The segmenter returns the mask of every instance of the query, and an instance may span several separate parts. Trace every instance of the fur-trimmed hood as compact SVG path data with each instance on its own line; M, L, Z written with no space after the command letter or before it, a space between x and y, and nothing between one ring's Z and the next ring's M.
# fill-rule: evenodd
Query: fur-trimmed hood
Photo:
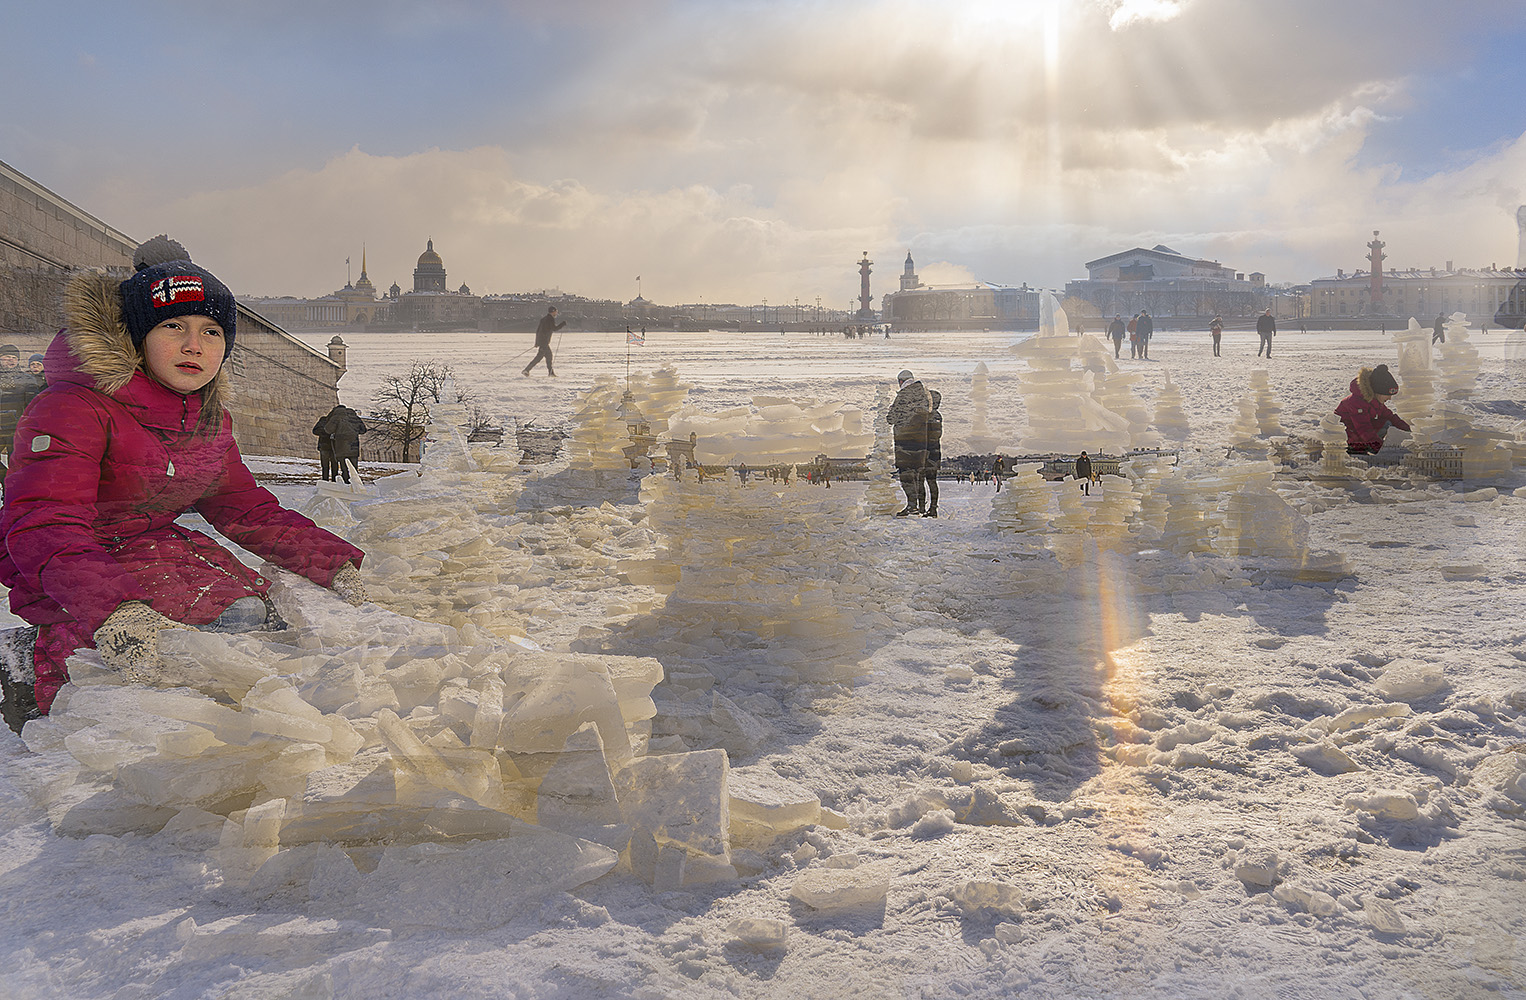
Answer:
M68 357L58 358L54 349L48 351L45 368L50 383L56 380L85 384L113 398L133 382L135 374L152 383L142 368L142 357L134 346L124 320L119 290L120 280L101 271L91 270L78 274L67 283L64 293L64 309L67 326L61 338L66 344ZM220 413L228 396L227 365L225 360L223 366L211 382L199 391L202 409Z
M1371 381L1373 372L1371 368L1364 367L1359 370L1358 376L1351 383L1350 388L1352 392L1359 393L1365 401L1372 402L1377 396Z

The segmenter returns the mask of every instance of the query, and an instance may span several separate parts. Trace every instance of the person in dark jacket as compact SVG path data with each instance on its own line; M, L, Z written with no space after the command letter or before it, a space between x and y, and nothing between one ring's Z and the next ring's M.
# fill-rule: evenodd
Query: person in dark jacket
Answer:
M1087 452L1082 450L1075 462L1075 477L1081 484L1082 490L1085 495L1089 495L1089 489L1092 479L1092 464Z
M267 593L272 583L203 533L180 526L175 519L193 509L240 547L331 589L354 606L366 600L358 569L365 553L288 508L254 481L233 440L230 417L221 402L226 389L226 359L234 345L236 310L231 292L209 272L183 258L184 248L163 237L140 248L140 254L162 241L183 257L144 256L126 282L94 270L74 277L64 291L67 328L54 339L45 357L49 384L23 416L16 433L17 451L0 514L0 583L8 588L11 611L32 625L0 634L0 715L18 732L25 721L46 714L69 673L65 661L78 648L96 648L104 662L133 683L157 677L159 630L189 627L229 631L281 624Z
M1411 426L1385 405L1398 393L1398 384L1385 364L1372 369L1362 368L1350 384L1350 394L1338 404L1334 411L1346 428L1348 440L1347 453L1352 454L1375 454L1381 450L1390 425L1409 432Z
M8 459L13 451L13 439L19 418L28 400L33 381L28 372L21 366L19 348L10 344L0 345L0 449L7 453Z
M1221 343L1223 328L1222 320L1220 316L1215 316L1210 324L1210 330L1212 341L1212 346L1213 356L1217 357L1221 357Z
M358 465L360 452L359 439L368 429L363 420L355 410L339 404L323 423L323 429L330 437L336 474L347 484L351 483L350 470L352 464Z
M927 500L923 516L937 518L939 492L938 475L941 463L941 441L943 418L940 411L941 393L932 389L929 393L930 407L926 425L926 450L922 478L925 484ZM919 507L924 505L924 491L919 485L918 498Z
M1141 310L1137 320L1136 330L1138 338L1139 358L1144 359L1149 359L1149 346L1153 333L1153 320L1147 310Z
M537 363L544 359L548 376L555 376L551 346L552 334L566 325L565 321L556 322L557 307L550 306L547 313L539 322L535 335L535 346L539 351L529 364L523 369L522 374L528 376Z
M1445 318L1444 314L1438 313L1433 326L1433 335L1432 344L1441 343L1445 343Z
M1257 356L1262 356L1262 351L1265 350L1265 356L1269 359L1272 343L1272 339L1276 332L1276 325L1270 307L1258 318L1256 325L1259 341Z
M322 480L327 482L337 479L332 440L332 436L324 429L327 421L337 413L341 407L337 405L327 413L319 417L312 429L312 433L317 437L317 448L319 452Z
M1121 318L1121 314L1116 314L1113 320L1108 327L1108 336L1115 344L1115 358L1120 358L1121 346L1126 334L1126 323Z
M926 460L927 419L931 409L930 398L926 389L909 370L902 370L898 376L899 390L887 413L887 422L894 427L894 456L899 479L908 502L895 516L904 517L921 510L918 498L922 470Z

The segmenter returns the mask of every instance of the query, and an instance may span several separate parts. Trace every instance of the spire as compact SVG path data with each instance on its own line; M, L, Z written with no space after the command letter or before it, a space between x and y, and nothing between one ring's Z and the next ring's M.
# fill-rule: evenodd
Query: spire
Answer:
M366 252L364 242L363 247L362 272L361 277L363 279L367 278L366 269Z

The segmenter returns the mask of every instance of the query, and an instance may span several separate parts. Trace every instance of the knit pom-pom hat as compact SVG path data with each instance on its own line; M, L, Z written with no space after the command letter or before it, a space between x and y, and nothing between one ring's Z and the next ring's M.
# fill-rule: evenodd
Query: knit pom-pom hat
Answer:
M208 317L220 325L224 333L224 358L232 352L235 337L236 303L230 290L210 272L191 262L183 246L165 236L159 236L140 246L134 256L137 272L119 285L124 320L134 346L140 349L149 331L168 319L193 314Z

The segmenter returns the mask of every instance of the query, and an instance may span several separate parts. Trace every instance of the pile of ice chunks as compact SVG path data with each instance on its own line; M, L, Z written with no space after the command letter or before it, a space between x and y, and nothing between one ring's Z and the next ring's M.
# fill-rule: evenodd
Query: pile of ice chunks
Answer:
M630 444L629 431L620 414L623 391L613 375L604 374L596 377L593 386L578 395L571 421L572 430L566 444L569 468L577 470L629 470L629 461L623 449Z
M874 422L872 446L868 464L869 481L862 502L863 513L873 516L893 514L905 504L905 499L897 485L898 481L894 457L893 427L888 423L887 415L894 398L894 389L882 383L878 389L873 411L877 416Z
M709 413L692 406L682 408L669 419L670 433L676 438L696 435L695 458L702 465L738 465L744 463L755 469L772 466L806 464L823 454L834 456L866 454L878 429L865 426L866 415L857 407L840 402L775 396L756 396L749 405L735 407L719 413Z
M702 483L650 476L641 487L649 524L658 537L658 551L648 580L669 595L659 617L679 635L747 644L782 644L803 655L787 668L791 680L837 680L860 657L863 647L858 618L876 609L873 585L880 548L867 542L855 528L864 518L858 506L842 503L832 492L802 481L742 483L733 473Z
M137 833L212 848L224 878L281 893L312 893L316 867L329 866L326 878L351 885L351 903L383 905L382 885L417 884L427 901L409 903L413 918L432 923L450 909L443 898L430 904L427 873L451 870L453 891L468 892L474 863L507 858L536 874L519 887L529 897L599 877L622 859L636 873L673 884L726 877L735 814L738 834L750 844L820 820L819 799L781 779L728 785L728 757L720 750L648 755L654 688L663 678L662 664L650 657L538 651L486 638L468 644L450 627L414 621L370 605L354 610L308 582L267 567L277 582L275 597L293 626L285 632L233 635L174 630L162 634L160 686L127 685L92 652L77 653L50 716L27 724L22 737L36 757L21 773L29 795L65 835ZM488 906L473 921L496 919Z
M1352 467L1347 455L1347 436L1344 424L1332 411L1321 418L1319 436L1323 446L1321 461L1321 473L1326 476L1341 477L1350 476Z
M1153 412L1149 424L1166 440L1177 442L1185 442L1190 434L1190 427L1184 407L1184 398L1180 388L1171 379L1167 370L1165 380L1158 391Z
M1087 362L1096 359L1096 372L1116 371L1116 365L1096 337L1070 336L1067 316L1053 294L1041 295L1039 332L1012 345L1011 352L1026 362L1029 370L1019 378L1019 391L1025 403L1029 428L1021 443L1027 452L1076 452L1086 447L1095 450L1127 440L1128 428L1125 418L1098 403L1093 397L1096 373Z
M990 527L997 532L1036 533L1048 532L1051 525L1052 493L1039 471L1043 466L1039 463L1023 463L1012 467L1000 490L993 498Z
M1106 373L1094 373L1092 400L1110 412L1122 416L1127 425L1127 437L1108 437L1100 444L1099 450L1120 452L1129 448L1157 448L1166 441L1163 429L1153 424L1151 414L1142 397L1137 394L1135 387L1145 380L1142 374L1134 372L1111 371Z
M990 395L989 380L989 369L985 362L977 362L971 378L969 397L971 412L971 424L964 447L972 454L995 453L1000 447L1003 439L989 432L988 413ZM883 412L877 407L875 412Z
M1479 373L1478 351L1469 341L1469 324L1464 313L1454 313L1446 323L1446 342L1436 346L1440 359L1433 362L1430 330L1411 317L1407 329L1394 335L1399 351L1399 380L1402 388L1391 405L1411 425L1413 436L1405 466L1419 474L1434 475L1445 465L1440 459L1459 457L1463 478L1495 478L1508 475L1517 463L1517 435L1479 426L1459 402L1472 396Z

